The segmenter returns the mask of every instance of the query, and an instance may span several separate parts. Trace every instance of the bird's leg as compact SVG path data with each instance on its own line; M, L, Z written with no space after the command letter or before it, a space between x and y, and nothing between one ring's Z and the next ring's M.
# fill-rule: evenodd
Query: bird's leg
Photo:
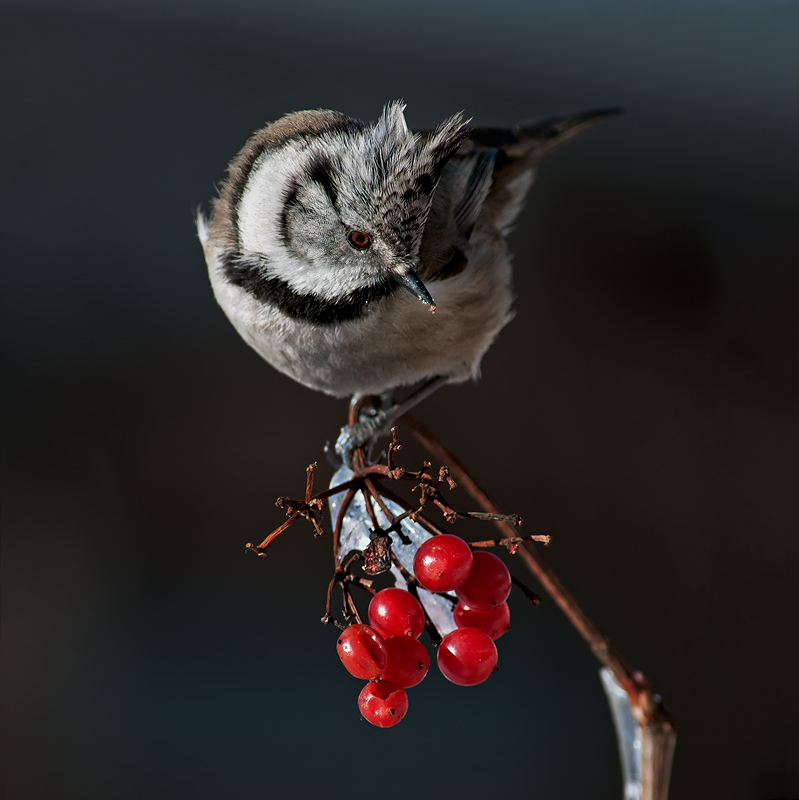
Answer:
M387 393L380 395L380 403L366 403L366 397L354 395L350 408L350 423L342 428L335 446L336 453L345 465L351 465L353 450L364 446L379 435L388 431L397 420L412 408L448 382L448 377L438 376L430 380L412 392L410 396L401 402L393 404L383 411L382 406L391 403L391 396Z

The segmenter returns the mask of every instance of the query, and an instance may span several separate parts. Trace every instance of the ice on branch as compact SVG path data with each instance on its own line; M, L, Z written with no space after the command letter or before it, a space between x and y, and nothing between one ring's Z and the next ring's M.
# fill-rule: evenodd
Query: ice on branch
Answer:
M354 552L365 550L369 545L373 523L367 511L363 493L359 492L353 498L345 514L342 526L340 547L337 557L337 566L341 566L347 557ZM433 535L409 518L404 518L400 524L403 532L411 543L403 544L398 535L391 531L392 551L403 568L412 574L414 557L418 547ZM417 590L420 602L442 637L456 629L453 617L454 603L439 595L432 593L420 586ZM343 465L334 475L330 483L331 489L354 479L354 471ZM328 497L332 523L335 527L341 503L346 493L342 492ZM378 506L374 510L381 527L389 529L393 523ZM392 565L391 571L399 588L408 589L407 583L397 567ZM385 504L392 515L399 517L404 510L391 500L385 499Z

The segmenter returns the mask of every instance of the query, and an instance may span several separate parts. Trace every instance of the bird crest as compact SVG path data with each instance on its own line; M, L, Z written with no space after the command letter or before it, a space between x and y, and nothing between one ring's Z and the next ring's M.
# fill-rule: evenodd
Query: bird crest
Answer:
M354 210L367 215L381 235L401 254L410 257L416 256L435 190L444 168L467 134L468 124L459 113L446 120L429 135L424 136L410 132L404 117L404 104L399 101L387 104L377 123L357 132L352 146L339 155L341 173L353 178L340 187L340 195Z

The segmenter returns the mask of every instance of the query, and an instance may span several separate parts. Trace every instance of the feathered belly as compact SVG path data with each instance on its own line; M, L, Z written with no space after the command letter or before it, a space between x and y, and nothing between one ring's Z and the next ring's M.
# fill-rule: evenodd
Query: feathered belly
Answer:
M492 257L472 260L465 271L445 280L431 281L428 287L438 306L435 313L401 288L389 297L375 301L363 315L355 319L328 324L320 324L290 317L279 309L257 300L244 290L223 280L212 280L218 302L242 337L273 367L305 386L338 397L360 394L377 394L435 376L446 376L455 383L477 376L481 359L499 331L511 318L510 268L505 251Z

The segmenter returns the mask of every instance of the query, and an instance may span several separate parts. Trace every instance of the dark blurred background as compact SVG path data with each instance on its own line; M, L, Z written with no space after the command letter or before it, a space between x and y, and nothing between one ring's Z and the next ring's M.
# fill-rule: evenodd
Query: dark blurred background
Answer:
M514 234L517 315L485 358L481 382L443 390L417 412L483 480L504 507L525 517L525 531L553 534L547 557L581 603L664 698L680 724L673 776L673 798L798 797L797 610L796 112L795 49L799 12L796 2L421 2L395 4L164 0L11 0L2 11L3 295L3 471L2 608L4 797L16 799L66 798L443 797L620 798L621 785L613 728L592 656L554 605L512 600L514 631L499 642L501 672L474 690L451 686L435 670L410 696L410 714L398 728L383 732L358 719L358 684L334 655L335 630L319 624L330 567L329 543L299 525L263 561L242 549L282 521L274 497L301 494L306 463L319 459L321 482L331 477L321 449L344 421L346 403L309 392L273 371L241 341L214 302L191 217L211 199L227 163L253 130L291 110L327 106L370 121L388 100L404 97L411 126L430 127L461 108L479 124L505 124L540 115L618 104L629 111L576 140L546 162Z

